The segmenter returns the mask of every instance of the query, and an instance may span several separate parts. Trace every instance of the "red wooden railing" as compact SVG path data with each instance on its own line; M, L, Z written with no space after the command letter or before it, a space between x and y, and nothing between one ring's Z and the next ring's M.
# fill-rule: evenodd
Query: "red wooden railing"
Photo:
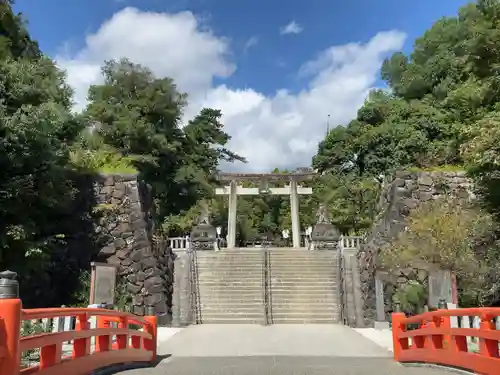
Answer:
M135 362L147 362L152 363L156 360L157 330L156 317L141 317L112 310L87 308L58 308L36 309L22 309L21 299L0 299L0 375L7 375L59 375L63 374L80 375L87 374L95 370L112 365ZM27 337L21 337L20 330L22 321L61 317L76 316L76 327L74 331L35 334ZM21 353L32 349L40 349L40 360L38 365L32 367L22 368L20 359ZM72 341L73 345L72 355L63 358L62 352L63 343ZM96 317L97 325L96 329L90 329L88 320L92 315ZM91 337L95 337L95 350L91 348ZM142 327L138 330L130 328L130 323ZM116 328L112 327L113 322L118 324ZM111 337L116 337L114 344Z
M464 308L466 309L439 310L409 317L401 313L393 313L392 318L392 328L394 351L394 359L399 362L415 362L435 364L449 366L467 370L484 375L495 375L500 374L500 362L499 353L500 331L495 329L494 319L500 315L500 308ZM450 321L451 316L479 316L481 320L479 329L471 328L451 328ZM467 337L476 337L479 341L479 352L469 351ZM408 330L408 324L417 325L415 329Z

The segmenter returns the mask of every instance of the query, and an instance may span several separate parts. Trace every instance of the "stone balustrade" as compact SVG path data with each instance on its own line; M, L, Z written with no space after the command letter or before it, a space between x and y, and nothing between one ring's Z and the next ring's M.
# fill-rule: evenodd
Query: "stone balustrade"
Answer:
M168 247L175 251L184 251L188 249L190 245L190 236L184 237L169 237L167 241ZM363 241L363 237L359 236L342 236L341 244L342 248L346 249L350 249L359 248Z

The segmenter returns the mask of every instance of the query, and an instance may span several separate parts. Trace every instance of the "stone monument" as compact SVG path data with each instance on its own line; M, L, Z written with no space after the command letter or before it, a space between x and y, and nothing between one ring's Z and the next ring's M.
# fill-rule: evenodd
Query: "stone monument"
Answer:
M115 294L117 271L117 267L106 263L101 263L91 262L91 276L90 293L89 304L97 304L114 305L115 301Z
M316 215L317 219L317 223L313 228L311 236L312 243L311 248L312 250L331 249L337 249L340 238L340 233L338 229L331 223L329 219L327 210L325 204L320 204L319 208Z
M199 218L198 223L192 230L190 235L193 250L216 250L217 244L217 235L216 228L210 224L210 215L208 205L203 201L202 206L201 214Z

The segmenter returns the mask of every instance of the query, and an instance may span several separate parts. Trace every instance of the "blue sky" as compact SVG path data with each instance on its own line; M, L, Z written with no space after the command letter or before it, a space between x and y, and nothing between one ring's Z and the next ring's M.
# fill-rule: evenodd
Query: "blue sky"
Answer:
M198 83L189 82L184 85L198 105L218 105L230 113L238 111L234 118L228 118L228 131L235 138L257 136L258 129L261 133L273 126L274 142L285 139L277 160L255 156L254 168L259 168L298 163L307 164L321 136L318 132L324 128L319 118L331 112L334 123L343 123L354 115L368 89L381 84L377 77L381 60L398 49L410 51L414 40L442 16L455 15L464 0L422 0L410 2L398 0L311 0L307 1L297 0L170 0L16 0L15 10L22 12L28 20L30 32L47 54L63 60L60 65L69 69L70 81L76 85L95 83L90 75L84 76L85 72L91 71L100 58L118 57L117 53L135 56L139 63L169 66L179 49L189 55L190 69L200 75L207 65L202 59L212 59L212 71ZM196 20L195 31L183 31L198 35L197 44L210 39L210 45L219 51L212 53L199 44L177 46L173 41L165 42L165 48L160 48L157 40L151 57L143 58L149 38L161 38L161 32L175 33L171 20L165 18L165 28L152 29L153 22L146 20L145 11L161 15L176 14L187 10ZM344 90L357 90L350 110L344 111L347 104L332 96L330 109L325 105L324 112L316 118L307 114L323 111L323 107L314 109L311 97L314 85L326 86L323 73L316 71L307 76L298 73L304 65L315 61L324 68L328 63L330 75L329 87L353 84ZM371 66L354 58L338 63L338 57L320 57L330 48L357 43L364 48L377 34L384 31L391 31L405 34L406 38L380 49L364 58L373 59ZM182 67L164 68L153 66L153 71L174 76L182 85L192 73L179 71ZM341 72L359 70L368 75L362 87L350 80L340 79ZM120 33L115 21L106 37L98 31L102 24L118 14L123 14ZM112 54L106 53L98 40L120 45L120 49ZM283 34L279 31L293 20L297 24L299 33ZM254 148L245 144L241 139L234 144L241 152L252 153ZM299 138L293 138L297 126L308 127ZM239 103L254 103L259 109L241 109ZM286 101L276 95L276 90L288 90ZM85 37L94 34L94 45L87 43ZM197 56L197 51L183 51L189 49L201 48L204 52ZM234 96L243 92L246 96L237 101ZM193 61L198 59L201 67L194 69ZM309 109L305 111L296 110L307 103ZM123 12L126 7L135 7L134 12ZM138 33L144 38L144 42L137 43ZM161 54L164 59L160 62L153 54ZM264 150L277 148L270 143ZM306 143L303 138L311 134L310 140ZM259 125L264 117L268 125ZM289 127L288 135L283 134L285 127ZM176 39L171 35L165 35L166 39ZM189 23L189 17L180 21ZM267 114L273 112L272 120Z
M143 10L161 12L176 12L188 9L204 18L207 25L216 33L231 38L234 46L234 58L238 64L238 70L228 81L231 86L239 87L249 85L267 93L274 91L278 87L295 87L301 83L293 76L305 58L311 58L325 47L356 41L365 41L378 32L383 30L398 29L409 34L404 50L410 51L414 39L422 34L436 20L443 16L456 14L458 8L467 2L462 0L422 0L410 2L398 0L312 0L308 1L298 0L172 0L70 0L16 0L15 8L26 15L32 35L38 40L46 53L54 55L67 42L73 50L82 46L85 35L96 30L102 22L124 7L133 6ZM279 29L293 20L304 29L300 34L282 38ZM252 38L258 43L245 51L245 45Z

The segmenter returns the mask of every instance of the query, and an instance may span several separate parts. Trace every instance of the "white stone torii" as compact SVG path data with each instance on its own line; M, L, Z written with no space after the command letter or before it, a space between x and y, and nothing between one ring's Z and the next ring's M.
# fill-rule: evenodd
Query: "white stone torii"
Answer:
M228 228L227 243L228 248L234 248L236 243L237 195L290 195L292 230L292 242L294 248L300 248L300 229L299 206L299 195L312 195L312 188L298 186L296 178L290 177L290 185L283 187L272 187L268 188L266 179L263 176L263 187L259 188L248 188L237 185L236 179L230 181L230 184L222 188L216 188L216 195L225 195L229 196Z

